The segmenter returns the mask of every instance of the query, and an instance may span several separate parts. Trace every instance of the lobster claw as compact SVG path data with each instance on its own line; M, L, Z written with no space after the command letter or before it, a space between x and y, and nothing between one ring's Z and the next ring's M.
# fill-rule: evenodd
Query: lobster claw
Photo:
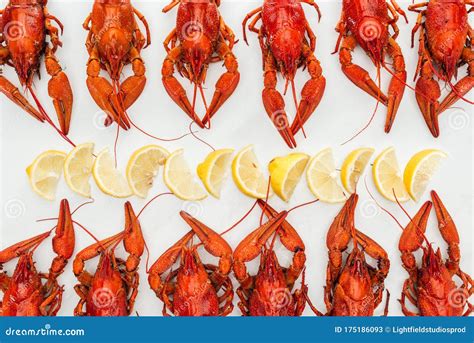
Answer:
M438 100L441 94L439 86L437 82L431 77L425 77L423 76L418 79L415 89L416 91L416 98L420 109L423 115L425 121L430 131L434 137L438 137L439 135L438 111L439 105Z
M53 250L58 255L54 258L50 268L50 273L57 275L61 274L68 261L71 257L74 251L75 243L75 234L68 200L63 199L61 202L57 226L55 231L55 235L52 240Z
M43 233L29 239L22 241L11 246L1 251L0 252L0 265L20 256L21 255L26 253L40 244L48 237L50 236L50 231Z
M140 223L134 211L130 202L126 202L124 206L125 210L125 225L123 243L126 251L130 254L128 258L126 263L126 267L129 272L136 270L140 262L141 257L144 251L145 242L143 236Z
M0 92L4 93L8 98L25 111L40 122L44 122L45 120L44 116L37 111L20 92L18 88L16 87L7 79L4 76L0 75Z
M58 62L50 49L47 49L45 61L46 69L51 78L48 84L48 91L49 95L53 100L53 102L58 119L59 124L62 132L66 135L69 133L73 101L73 95L69 80L66 74L62 70Z

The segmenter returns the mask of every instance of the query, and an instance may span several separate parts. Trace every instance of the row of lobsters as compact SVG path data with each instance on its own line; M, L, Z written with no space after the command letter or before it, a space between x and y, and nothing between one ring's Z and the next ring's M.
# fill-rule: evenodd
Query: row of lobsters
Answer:
M192 229L160 256L147 272L149 285L163 303L163 315L186 316L226 316L233 311L234 288L230 275L232 271L239 285L236 291L239 298L238 307L244 316L300 316L308 303L316 315L324 315L311 302L305 282L306 257L304 244L296 229L286 219L293 209L279 212L263 200L257 200L262 212L261 225L242 240L234 251L221 235L184 211L179 214ZM469 315L474 310L468 299L474 291L474 284L470 276L460 269L460 240L455 224L437 194L433 190L432 200L425 203L404 229L399 241L402 263L409 275L404 282L400 302L404 315L443 316ZM357 228L354 217L359 195L353 194L331 224L327 234L328 261L324 299L327 316L371 316L383 300L386 279L391 265L387 253L380 245ZM6 316L23 316L56 315L60 308L64 287L58 283L58 279L74 252L76 224L87 231L85 227L73 220L67 200L62 200L56 227L49 231L0 251L0 268L9 261L19 259L12 276L0 272L0 288L3 293L3 300L0 304L0 314ZM132 314L140 280L138 269L146 245L138 217L128 201L125 205L125 227L123 231L95 243L76 254L73 263L73 271L79 282L74 288L80 299L74 311L74 315L107 316L124 316ZM33 255L35 250L54 230L55 234L52 243L56 255L47 274L36 270ZM443 259L440 249L435 249L425 236L427 224L433 204L441 233L448 246L448 257ZM283 247L293 254L289 265L282 266L279 261L280 250L274 249L278 239ZM203 263L201 247L219 261L215 264ZM257 258L261 259L255 276L249 272L246 265ZM125 259L117 256L116 248L122 243L127 255ZM99 258L94 271L87 271L86 262ZM388 290L383 314L388 314L389 295ZM414 255L417 251L422 251L421 263ZM296 285L301 276L301 287Z
M268 115L289 147L296 147L295 135L304 129L304 125L318 106L323 96L326 84L319 61L315 56L316 38L302 8L301 2L313 6L321 14L315 0L264 0L263 5L249 13L243 23L244 39L247 43L246 27L257 34L262 52L264 76L263 104ZM236 41L235 36L219 13L220 0L174 0L162 10L166 13L178 5L176 26L163 42L167 53L162 70L162 81L169 96L200 128L210 128L211 119L237 88L240 78L237 60L232 51ZM55 55L61 44L58 31L63 29L63 24L46 9L47 0L9 0L8 6L0 12L0 64L14 66L22 86L33 96L36 106L32 105L12 83L0 74L0 91L38 120L48 122L67 140L71 119L73 96L70 84ZM83 25L88 32L86 46L90 57L87 66L87 85L92 98L107 115L106 126L115 122L125 130L135 126L127 111L143 92L146 82L145 65L140 52L151 43L149 26L144 16L127 0L95 0L92 10ZM465 0L431 0L412 5L408 8L419 14L412 36L412 41L419 30L419 59L417 69L416 100L432 134L437 137L439 133L438 116L460 99L473 103L464 97L474 86L474 54L472 46L472 29L469 24L467 7L473 4ZM387 107L385 131L390 132L405 90L407 76L403 54L396 41L399 31L397 24L400 15L406 19L405 13L394 0L343 0L341 18L337 26L338 38L335 52L339 51L342 71L353 83ZM43 56L50 79L48 89L58 117L58 128L41 105L32 88L33 78L39 72L40 62ZM218 80L210 103L206 102L203 88L209 66L216 62L223 63L226 70ZM377 69L377 80L372 79L367 71L352 61L352 52L358 45L365 51ZM282 93L276 89L278 72L286 79L285 94L290 84L296 112L290 123ZM299 68L307 69L310 78L302 88L299 101L295 87L295 76ZM195 85L192 101L176 77L176 72ZM380 72L383 67L392 76L387 92L382 91L380 85ZM198 91L201 96L206 110L204 116L198 116L195 108ZM468 74L453 85L460 66L468 64ZM440 101L441 93L438 81L444 81L450 88L449 94ZM123 68L131 63L133 75L121 80ZM108 72L109 79L101 75L101 71ZM387 56L393 61L388 68ZM140 27L138 21L145 27L145 34Z

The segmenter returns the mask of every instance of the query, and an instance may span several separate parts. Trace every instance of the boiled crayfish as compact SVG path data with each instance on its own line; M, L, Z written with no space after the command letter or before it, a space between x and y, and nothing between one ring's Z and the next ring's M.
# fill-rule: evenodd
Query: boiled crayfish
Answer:
M52 231L49 231L9 247L0 252L0 270L4 264L18 257L18 262L14 272L11 277L4 272L0 272L0 289L3 293L3 300L0 304L0 315L5 316L55 316L60 309L64 290L58 283L57 278L62 274L67 263L74 251L75 241L75 234L68 201L64 199L61 203L58 221L55 230L55 235L52 241L53 250L56 254L48 273L40 273L36 270L33 255L34 251L43 241L49 237Z
M68 134L70 126L73 101L73 95L68 78L61 68L55 55L57 48L63 45L59 39L59 30L52 24L53 20L63 31L63 25L58 19L49 13L46 6L48 0L10 0L5 8L0 11L0 65L9 65L14 67L20 82L32 95L39 109L34 108L15 86L8 80L0 74L0 91L16 104L36 119L42 122L46 121L58 130L64 137ZM51 78L48 84L48 92L53 102L60 126L60 132L56 127L40 104L32 88L34 76L39 72L41 58L44 54L46 69Z
M130 119L125 111L136 101L143 91L146 83L145 66L140 54L142 50L151 44L150 31L146 19L137 9L132 6L130 0L95 0L91 14L87 18L83 25L84 29L89 30L86 45L90 57L87 66L87 84L90 94L97 104L107 115L104 125L108 126L115 122L127 131L131 126ZM131 63L134 75L120 82L123 67ZM142 33L135 18L136 15L146 28L146 38ZM99 75L102 69L108 72L112 83Z
M225 102L234 92L240 80L237 61L232 51L235 41L234 33L225 23L218 10L220 0L173 0L171 4L165 7L162 11L166 13L178 5L176 28L169 34L164 43L165 48L168 54L164 62L162 70L162 78L165 89L174 102L198 125L203 128L210 124L211 119ZM226 71L217 82L211 104L207 107L202 88L205 81L209 64L223 61ZM181 75L190 80L194 85L194 97L192 105L188 99L186 92L178 80L174 77L175 67ZM206 115L201 119L195 112L195 103L198 87L201 93L206 109Z
M335 52L339 51L340 61L343 72L355 85L388 107L385 125L385 133L390 132L402 99L406 83L406 76L405 64L401 49L395 40L399 34L399 30L396 24L401 14L407 21L405 13L397 4L395 0L391 0L391 5L385 0L343 0L342 14L336 30L339 34ZM377 69L379 81L381 67L385 68L393 75L386 96L379 86L373 81L366 70L352 62L352 53L357 44L366 52ZM385 57L386 53L393 59L393 72L386 67ZM389 34L389 26L394 30L393 36Z
M403 313L407 316L454 316L469 315L473 310L473 305L469 303L468 299L474 292L474 284L470 276L460 269L460 254L459 245L460 241L457 229L451 217L435 191L431 192L433 202L427 201L413 218L404 230L399 241L399 248L404 268L408 271L409 277L404 283L400 302L402 306ZM439 249L435 252L432 244L428 242L425 236L426 227L433 204L434 204L436 214L441 235L448 245L448 259L444 263ZM418 267L414 253L419 249L423 250L422 264ZM406 306L406 299L417 307L418 313L409 310ZM458 287L452 279L456 274L462 282L462 286Z
M244 39L247 43L246 28L247 21L254 17L249 26L249 30L258 34L260 44L263 56L264 72L264 89L262 94L265 110L282 137L290 148L296 147L295 135L299 132L318 106L324 93L326 81L322 74L321 66L314 54L316 43L316 38L305 16L301 3L306 3L314 7L320 17L320 11L314 0L265 0L263 5L248 14L243 22ZM285 109L285 102L280 92L276 90L277 82L277 72L281 73L286 79L285 93L289 83L291 83L294 100L297 112L292 124L290 125ZM304 86L301 93L301 99L298 105L294 83L295 73L299 67L306 67L311 78ZM261 20L262 24L258 29L255 25Z
M419 58L415 80L419 78L416 85L416 96L419 107L428 126L433 136L438 137L440 132L438 119L439 115L468 93L474 85L474 53L472 45L473 31L468 21L467 5L473 6L473 3L463 0L432 0L410 6L409 10L419 13L417 22L412 32L412 47L414 43L414 36L419 29ZM435 77L450 84L452 89L440 104L438 100L441 95L440 88ZM464 64L468 64L468 75L463 78L455 85L451 85L451 80L457 76L458 68Z
M125 205L125 227L123 231L113 236L96 243L79 252L74 259L73 270L80 283L74 287L80 298L79 302L74 311L75 316L129 316L132 312L138 291L139 279L138 268L145 244L139 222L130 203L128 201ZM85 270L85 262L98 256L100 257L97 268L93 275ZM126 261L116 257L114 250L121 241L129 255Z
M305 251L305 245L296 231L286 220L288 212L284 211L279 213L262 200L258 200L259 205L270 220L252 232L238 245L234 252L234 273L240 285L237 292L240 299L239 307L244 316L299 316L303 313L306 303L307 288L303 279L301 289L292 292L296 281L304 270L306 258ZM279 264L277 256L273 248L273 243L267 248L266 243L275 234L279 236L284 247L294 254L291 266L283 267ZM253 260L260 255L260 265L257 275L251 276L247 271L245 263Z
M234 293L232 283L228 275L232 267L232 249L224 239L211 229L187 213L181 212L181 216L192 229L160 257L150 269L148 280L151 288L163 303L163 315L167 316L171 314L177 316L225 316L232 312L233 308L232 302ZM212 255L219 258L219 265L202 264L197 248L202 245ZM195 235L201 240L202 244L187 246ZM176 270L170 270L179 258L180 264Z
M372 316L376 308L382 301L384 290L384 282L389 271L390 265L386 251L374 241L354 227L354 214L358 199L357 195L353 194L348 200L329 228L326 241L329 259L327 270L326 284L324 292L327 315L332 316ZM377 267L373 267L366 262L366 254L377 260ZM353 245L352 251L348 255L346 261L343 260L343 252L346 251L351 241ZM384 313L385 317L388 313L389 295L387 290L387 298ZM315 308L311 305L314 312L318 315L324 315Z

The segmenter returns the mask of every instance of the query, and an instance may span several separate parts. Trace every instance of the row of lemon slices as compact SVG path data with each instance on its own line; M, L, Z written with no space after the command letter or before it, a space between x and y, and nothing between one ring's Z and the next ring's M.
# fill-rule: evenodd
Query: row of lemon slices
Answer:
M36 158L32 165L27 168L27 173L34 191L44 198L50 200L54 199L58 182L63 170L66 182L73 191L85 197L91 197L90 179L92 175L98 187L106 194L119 198L124 198L135 195L146 199L159 170L163 166L164 183L178 197L184 200L198 201L207 197L207 193L196 180L192 171L184 157L184 150L178 150L171 154L164 148L154 145L145 146L133 153L128 163L125 175L116 169L114 159L107 148L95 156L93 142L76 146L69 154L58 151L47 151ZM349 194L355 192L359 180L375 151L371 148L360 148L353 151L345 158L341 168L337 170L331 147L324 149L313 157L303 153L292 153L286 156L273 159L268 166L270 178L264 173L253 150L253 145L242 149L233 160L234 150L230 149L217 150L209 154L197 168L197 174L208 192L218 199L232 163L232 175L235 183L241 192L253 198L264 198L275 193L283 200L289 201L297 185L305 172L308 186L312 193L323 202L334 203L343 202ZM441 159L446 157L445 153L436 149L423 150L413 156L408 163L402 176L394 149L388 148L378 155L373 164L373 179L378 190L386 198L392 201L418 200L424 192ZM271 189L267 183L271 179Z

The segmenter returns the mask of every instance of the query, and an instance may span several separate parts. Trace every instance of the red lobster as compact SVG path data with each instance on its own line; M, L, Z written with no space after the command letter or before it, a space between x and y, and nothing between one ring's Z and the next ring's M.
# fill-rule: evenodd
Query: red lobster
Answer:
M84 249L76 255L73 265L73 271L80 283L73 288L80 297L79 302L74 311L74 315L79 316L129 316L132 312L138 291L139 279L138 268L145 244L139 222L130 203L125 203L125 227L123 231L113 236L96 243ZM85 270L85 262L98 256L101 256L95 273L91 274ZM114 250L121 241L129 255L126 261L116 257Z
M61 68L55 55L56 50L62 45L57 28L52 24L53 20L63 31L63 25L58 19L49 13L46 6L48 0L10 0L4 10L0 10L0 65L6 64L14 67L22 86L29 90L33 97L39 110L35 109L14 85L0 74L0 91L16 104L36 119L42 122L46 121L50 124L64 136L68 134L70 126L73 101L73 95L68 78ZM51 78L48 84L48 91L54 105L61 131L58 130L42 107L32 89L34 76L39 72L41 59L44 53L46 69ZM49 43L45 40L49 36Z
M343 4L341 18L336 28L339 36L336 46L335 52L339 51L340 61L343 72L354 84L373 97L388 107L385 125L385 133L390 132L403 96L406 83L406 75L405 64L401 49L395 40L399 33L397 22L400 14L408 21L404 12L397 4L395 0L390 0L390 4L385 0L343 0ZM377 75L380 81L380 67L385 68L393 75L386 96L379 87L370 77L366 70L352 62L352 53L357 44L367 53L377 69ZM389 71L385 63L386 53L392 58L394 71ZM390 37L389 26L395 32Z
M202 128L209 124L211 119L225 102L234 92L240 80L237 61L232 51L235 41L234 33L225 23L218 10L221 0L173 0L171 4L164 8L162 12L166 13L178 5L176 28L169 34L164 43L165 48L168 54L163 64L162 73L162 80L167 93L178 106L197 124ZM227 71L220 77L216 84L216 88L210 106L207 107L202 87L205 81L209 64L223 61ZM174 76L175 66L180 74L194 83L194 96L192 106L188 99L186 92L178 80ZM202 96L206 109L206 115L201 119L195 112L195 103L198 87Z
M299 316L303 313L306 303L307 288L304 284L304 275L300 290L292 292L295 282L304 271L306 258L305 251L305 245L296 231L286 220L288 212L284 211L279 213L272 208L263 200L258 200L259 205L270 220L248 235L237 247L234 252L234 273L240 284L237 293L240 299L239 307L244 316ZM283 246L294 254L292 264L288 267L281 267L273 247L273 241L269 248L265 246L270 237L275 234L279 236ZM256 276L251 276L247 271L245 263L257 258L260 254L260 266Z
M412 32L412 48L414 44L414 36L419 29L419 58L415 80L419 78L416 85L416 96L419 107L434 138L439 136L439 129L438 116L469 92L474 85L474 53L472 45L473 30L468 21L467 5L473 6L474 2L465 0L432 0L410 6L409 10L419 13L417 22ZM441 95L440 88L435 76L451 85L451 91L440 104L438 100ZM464 64L468 64L468 75L461 79L454 87L451 83L452 78L457 76L458 68Z
M146 83L145 66L140 54L142 49L147 47L151 44L150 31L146 19L137 9L133 7L130 0L95 0L92 11L83 24L84 29L89 30L86 45L90 57L87 66L87 84L90 94L97 104L107 115L104 125L109 126L115 121L125 130L130 129L130 120L126 111L138 98L143 91ZM120 82L123 67L131 63L134 75ZM146 38L142 33L135 18L136 15L146 28ZM100 76L101 69L106 70L112 80L112 84L106 79Z
M453 220L436 192L432 190L431 194L433 202L427 201L413 218L404 230L399 241L399 249L402 254L401 258L404 266L410 276L404 283L400 301L403 313L407 316L459 316L463 315L468 316L473 310L473 305L469 303L468 299L474 292L474 283L470 276L460 269L459 235ZM439 247L436 252L424 235L433 203L436 214L441 235L448 245L448 258L444 264ZM423 250L422 264L418 267L414 253L419 249ZM410 311L406 306L406 299L418 308L418 313ZM452 279L456 274L462 281L462 286L458 287ZM463 311L467 304L467 310Z
M234 310L232 302L234 293L232 283L228 275L232 267L232 249L224 239L211 229L187 213L183 211L179 214L192 229L161 256L150 269L148 280L151 288L163 303L163 315L168 316L172 314L176 316L226 316ZM197 248L202 245L212 255L219 258L218 266L209 264L202 264ZM187 247L195 234L203 243ZM170 270L176 262L180 257L180 264L177 270Z
M249 20L254 17L248 27L250 31L257 33L263 55L264 75L264 89L262 94L265 110L282 137L290 148L296 148L296 142L294 137L308 120L316 109L320 102L324 93L326 81L322 74L321 66L314 54L316 43L316 38L305 16L301 3L306 3L314 7L320 18L321 14L318 7L314 0L265 0L263 5L248 14L243 22L244 39L247 44L246 25ZM294 101L297 111L294 121L290 126L285 109L285 103L281 93L276 90L278 71L286 78L285 94L289 83L291 83ZM296 72L299 67L307 68L311 79L305 84L301 92L301 101L297 102L294 81ZM257 29L256 24L261 20L262 26Z
M326 241L329 259L327 270L326 286L324 291L327 316L372 316L376 308L382 301L384 289L384 282L391 266L386 251L374 241L354 227L354 214L359 195L353 194L348 200L329 228ZM377 260L377 267L373 267L366 262L366 254ZM354 245L345 262L342 253L346 251L351 240ZM385 306L384 315L388 315L389 294L387 290L387 297ZM316 315L324 315L313 306L309 303Z
M0 316L55 316L60 309L64 287L59 285L57 279L62 273L74 251L75 241L74 229L69 206L67 200L62 200L54 238L52 242L53 250L56 254L48 273L40 273L36 270L33 255L36 248L51 234L52 230L16 244L0 251L0 271L4 264L18 257L18 262L13 274L10 278L5 272L0 272L0 289L3 293L3 300L0 304Z

